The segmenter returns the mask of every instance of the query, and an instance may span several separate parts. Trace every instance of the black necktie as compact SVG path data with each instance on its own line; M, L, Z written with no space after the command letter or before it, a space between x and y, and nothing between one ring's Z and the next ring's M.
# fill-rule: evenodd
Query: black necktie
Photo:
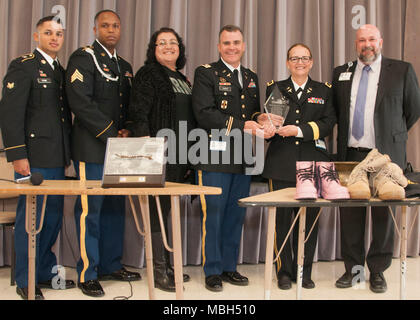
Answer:
M111 59L116 67L118 71L119 75L121 73L120 70L120 69L117 59L114 57L111 58Z
M303 90L300 86L296 92L296 93L298 100L299 100L301 96L299 98L299 93L303 92Z
M53 61L54 71L54 78L57 82L61 84L62 80L62 73L61 73L59 65L57 61L55 60Z
M234 80L235 80L237 85L241 88L242 88L242 87L239 81L239 73L237 69L235 69L234 72Z

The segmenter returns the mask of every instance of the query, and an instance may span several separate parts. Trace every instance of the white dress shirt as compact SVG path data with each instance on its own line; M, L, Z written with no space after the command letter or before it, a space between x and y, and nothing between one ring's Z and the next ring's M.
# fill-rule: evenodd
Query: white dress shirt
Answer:
M358 142L352 135L353 120L359 85L365 64L359 60L356 67L353 79L351 93L350 109L349 138L348 146L356 148L360 147L372 149L376 147L375 131L374 126L374 114L377 94L380 74L381 72L381 65L382 57L381 55L370 65L371 69L369 76L365 109L364 126L364 135Z

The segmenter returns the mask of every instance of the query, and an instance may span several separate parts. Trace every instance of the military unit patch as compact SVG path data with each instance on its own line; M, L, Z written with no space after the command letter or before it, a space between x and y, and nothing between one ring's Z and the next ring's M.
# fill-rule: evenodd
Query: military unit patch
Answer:
M76 69L71 78L71 83L73 83L77 80L78 80L83 83L84 82L84 78L82 74Z
M15 83L8 83L7 86L8 89L10 90L14 89L15 85Z

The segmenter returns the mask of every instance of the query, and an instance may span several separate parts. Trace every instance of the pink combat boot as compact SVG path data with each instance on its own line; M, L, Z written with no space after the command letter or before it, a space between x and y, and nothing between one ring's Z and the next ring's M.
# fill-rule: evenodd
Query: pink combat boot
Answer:
M315 163L311 162L298 161L296 164L296 189L295 200L313 200L317 199L317 189L315 185L316 182L315 177Z
M338 174L336 170L333 162L316 162L316 170L318 178L318 186L320 190L322 198L329 200L336 200L349 199L350 197L349 193L346 187L341 186Z

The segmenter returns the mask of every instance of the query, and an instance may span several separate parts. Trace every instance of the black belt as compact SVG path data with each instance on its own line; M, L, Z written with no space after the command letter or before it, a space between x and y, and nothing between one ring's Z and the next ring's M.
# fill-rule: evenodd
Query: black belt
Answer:
M349 151L350 150L359 152L368 153L373 149L368 148L358 147L356 148L352 147L348 147Z

